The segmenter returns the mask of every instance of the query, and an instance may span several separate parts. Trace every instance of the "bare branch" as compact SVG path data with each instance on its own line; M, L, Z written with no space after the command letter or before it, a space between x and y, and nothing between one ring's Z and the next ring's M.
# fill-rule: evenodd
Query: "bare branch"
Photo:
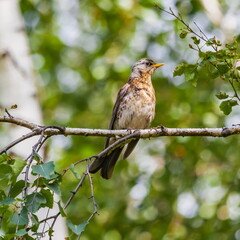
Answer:
M2 117L0 115L0 122L5 122L10 123L24 127L35 131L35 135L40 135L44 129L44 135L49 136L58 135L62 135L66 136L71 135L92 136L111 137L122 137L127 136L135 132L137 130L111 130L99 129L77 128L68 128L53 126L42 126L17 118L11 118L6 116ZM169 128L161 126L159 127L148 129L139 129L139 138L147 138L165 136L199 136L222 137L226 137L232 135L240 134L240 125L235 126L218 128ZM24 137L21 138L24 140Z
M17 144L23 141L36 135L38 135L38 133L34 131L33 131L29 133L25 135L24 135L21 137L15 140L9 144L0 151L0 154L2 154L6 152L11 148Z
M15 67L24 78L28 77L27 72L26 73L25 69L22 68L14 57L10 52L11 51L6 50L2 50L0 53L0 59L3 58L4 58L8 57L13 66Z
M29 122L25 120L18 118L7 116L0 116L0 122L12 123L13 124L17 125L33 130L35 128L41 127L39 125L32 123Z

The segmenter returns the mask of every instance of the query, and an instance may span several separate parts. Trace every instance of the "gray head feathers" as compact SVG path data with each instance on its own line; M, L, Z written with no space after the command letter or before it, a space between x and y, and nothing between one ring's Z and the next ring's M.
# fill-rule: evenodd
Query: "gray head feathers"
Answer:
M152 60L148 58L142 58L135 63L132 68L131 77L141 77L143 73L144 74L147 74L152 75L156 69L157 68L163 65L164 64L157 64Z

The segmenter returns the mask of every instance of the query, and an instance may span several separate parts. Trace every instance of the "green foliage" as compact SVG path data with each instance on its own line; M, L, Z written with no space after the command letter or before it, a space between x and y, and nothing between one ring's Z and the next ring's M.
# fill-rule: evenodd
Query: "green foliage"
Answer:
M27 211L29 210L25 207L23 207L19 213L14 213L11 220L13 224L18 225L25 225L29 223L28 213L32 212L31 211Z
M217 94L216 93L216 97L221 100L224 99L228 98L230 96L224 92L221 92Z
M186 81L191 82L191 84L195 87L197 86L197 82L199 74L198 69L198 65L196 64L192 64L182 63L182 64L176 67L174 71L173 76L181 76L183 73L185 76Z
M59 191L60 175L55 172L55 167L53 162L39 164L40 159L34 151L32 154L32 159L35 159L37 165L32 165L32 174L38 176L32 183L23 179L18 180L21 175L25 176L25 179L29 179L27 167L26 161L19 158L12 158L11 156L4 154L0 155L0 174L1 178L0 183L0 205L1 225L5 234L3 239L12 239L15 237L19 237L27 235L27 239L33 239L28 234L29 229L30 230L38 235L38 231L41 224L40 223L35 214L42 208L53 208L54 202L54 193ZM15 233L14 229L19 229Z
M236 100L230 99L231 100L222 101L220 105L220 109L224 112L225 115L229 115L232 111L232 107L238 105L238 102Z
M32 168L32 173L37 175L38 174L42 176L44 178L48 180L51 180L59 176L57 174L56 175L54 171L55 169L54 162L51 161L49 162L38 165L33 165Z
M179 76L184 74L186 81L191 82L195 88L199 79L199 76L204 74L208 76L208 80L211 81L215 80L216 78L220 78L226 82L227 82L234 92L234 96L229 96L226 92L222 92L221 95L217 95L218 99L226 99L222 96L227 96L231 99L220 103L220 109L226 116L232 112L232 107L239 105L240 98L238 95L237 90L240 86L240 74L236 66L236 60L240 59L240 55L237 49L238 42L237 42L236 38L229 44L225 44L225 48L222 48L222 43L214 37L208 39L202 32L198 33L194 32L183 20L181 20L183 24L187 26L186 29L183 29L180 34L180 38L185 38L187 34L191 34L196 35L191 37L193 41L194 45L190 44L189 45L190 48L198 51L199 59L195 64L191 64L183 63L175 68L173 76ZM212 48L212 51L203 51L205 45Z
M85 229L85 227L90 223L86 221L78 225L74 225L69 219L67 222L68 227L72 230L71 231L77 235L80 235Z

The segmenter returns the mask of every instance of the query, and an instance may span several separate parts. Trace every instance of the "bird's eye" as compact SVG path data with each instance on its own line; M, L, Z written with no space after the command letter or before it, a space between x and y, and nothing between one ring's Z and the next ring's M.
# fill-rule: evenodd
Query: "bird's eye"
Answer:
M148 62L146 64L148 67L152 65L150 64L152 63Z

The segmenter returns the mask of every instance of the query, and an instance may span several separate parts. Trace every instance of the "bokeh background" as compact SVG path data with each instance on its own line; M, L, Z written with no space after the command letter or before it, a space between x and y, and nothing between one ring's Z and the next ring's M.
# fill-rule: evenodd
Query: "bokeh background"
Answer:
M164 62L165 66L155 73L153 79L157 100L156 117L151 127L162 125L169 127L221 127L239 123L239 112L237 108L226 118L219 109L219 101L215 96L220 90L231 91L225 83L219 80L213 81L206 78L200 80L196 88L180 77L173 77L174 68L183 61L194 63L198 60L198 54L187 46L191 41L190 36L183 40L179 38L179 31L184 26L171 16L153 7L154 1L128 0L21 0L20 5L25 24L35 70L38 77L38 96L41 103L45 124L87 128L107 128L111 117L111 113L118 89L127 81L132 65L135 61L143 57L148 57L158 62ZM154 139L142 140L128 160L118 161L112 180L106 181L97 174L93 176L95 195L99 208L99 213L86 228L81 239L125 240L136 239L140 240L221 239L240 239L240 181L239 136L232 136L224 139L201 137L165 137ZM224 44L240 33L240 4L238 0L208 0L160 0L155 2L166 9L170 7L177 12L195 29L194 22L210 37L217 36ZM48 152L48 160L55 160L59 172L78 160L98 153L103 148L104 139L100 137L62 137L53 137ZM69 217L75 224L79 224L87 219L93 210L90 198L89 184L85 182L83 187L76 196L67 210ZM62 196L64 202L77 183L77 179L69 172L64 178L62 185ZM78 166L77 171L81 174L85 166Z

